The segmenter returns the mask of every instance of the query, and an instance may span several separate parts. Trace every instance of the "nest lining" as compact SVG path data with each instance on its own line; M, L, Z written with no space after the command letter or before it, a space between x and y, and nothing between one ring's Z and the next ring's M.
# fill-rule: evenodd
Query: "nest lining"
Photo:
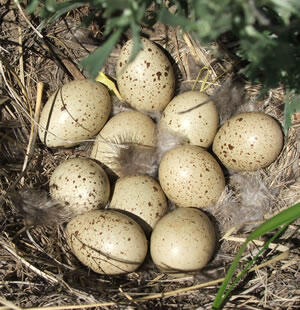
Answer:
M37 140L29 155L26 168L22 173L35 108L36 82L44 82L43 101L55 90L66 82L83 76L77 65L78 61L94 48L99 30L90 31L91 41L78 43L70 29L76 30L84 11L77 10L65 19L48 26L45 31L45 41L39 39L28 26L18 9L8 5L1 5L3 19L0 25L1 36L6 43L4 55L1 59L0 95L7 100L1 104L0 128L1 132L0 190L1 198L0 278L1 292L0 302L7 308L20 308L52 307L56 309L77 308L111 308L166 309L176 307L184 309L210 309L219 284L224 276L224 268L228 267L247 233L259 223L300 200L299 147L300 124L295 121L286 139L284 148L278 160L267 168L254 173L229 174L227 190L216 206L209 210L219 224L221 236L225 236L212 262L197 274L176 278L161 274L148 259L137 272L121 276L100 276L90 271L76 260L66 245L62 225L49 225L49 218L45 217L41 225L32 226L26 220L28 215L22 202L16 204L7 193L12 189L18 191L24 188L32 189L34 199L27 204L40 208L42 191L47 191L49 177L57 165L66 159L78 156L87 156L90 143L66 150L49 150ZM176 64L178 81L177 93L194 88L201 89L201 82L196 83L198 74L204 66L208 67L200 78L205 76L206 70L210 75L207 93L213 95L219 90L216 102L221 112L221 123L238 110L242 111L257 110L266 112L282 123L283 115L282 109L284 92L282 88L271 90L264 100L256 100L261 86L253 86L235 75L231 70L235 62L228 58L216 59L211 51L218 46L203 47L186 34L182 34L178 29L173 29L157 24L152 32L147 33L151 38L168 50ZM299 223L295 222L273 246L240 288L225 306L229 308L257 309L287 308L296 306L299 301L297 292L299 255L295 246L299 239ZM120 49L118 45L107 61L105 72L114 78L114 65ZM255 255L258 245L252 244L245 255L243 263ZM244 217L250 219L249 223L245 223ZM259 213L252 211L260 207Z

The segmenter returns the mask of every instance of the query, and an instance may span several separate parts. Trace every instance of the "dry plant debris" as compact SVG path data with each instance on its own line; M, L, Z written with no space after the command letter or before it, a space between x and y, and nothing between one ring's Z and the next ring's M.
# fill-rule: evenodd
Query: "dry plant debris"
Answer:
M88 270L77 261L66 246L62 224L52 226L53 218L38 216L38 223L32 220L29 213L44 209L44 205L55 208L43 194L48 188L49 176L57 165L65 159L85 154L90 147L89 143L67 150L51 150L42 145L36 137L37 121L41 103L55 90L66 82L75 79L82 79L84 75L77 63L101 42L101 26L95 24L88 30L77 28L86 9L77 9L60 21L47 26L41 34L36 20L31 20L23 8L8 0L1 0L0 5L0 209L0 299L1 309L92 309L209 309L227 268L247 233L259 223L300 200L300 180L299 163L300 145L299 138L300 128L299 117L295 116L293 126L286 139L284 148L278 160L266 169L253 173L227 174L228 185L217 206L209 210L219 225L220 246L212 262L197 274L175 277L160 273L148 259L139 271L127 275L111 277L98 275ZM264 111L282 122L284 89L273 89L264 100L258 101L259 86L252 86L234 74L235 62L229 58L216 59L211 52L219 46L203 47L188 35L158 24L148 34L151 39L163 46L173 58L178 81L177 92L206 87L205 91L213 96L219 108L222 122L237 111ZM300 306L300 283L299 222L295 222L271 247L264 259L255 267L226 305L227 309L295 309ZM116 48L111 55L105 68L105 74L115 77L114 65L120 49ZM257 240L249 248L242 262L249 260L257 251L263 240ZM32 196L25 201L15 199L8 193L29 190ZM45 86L41 96L40 89L40 82Z

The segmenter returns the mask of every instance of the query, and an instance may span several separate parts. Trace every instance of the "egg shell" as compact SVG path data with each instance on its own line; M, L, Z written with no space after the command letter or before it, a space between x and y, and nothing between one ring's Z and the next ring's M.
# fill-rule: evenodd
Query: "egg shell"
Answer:
M213 143L213 151L224 165L228 168L239 171L254 171L266 167L276 160L283 146L283 134L279 124L270 116L264 113L258 112L246 112L238 114L226 121L217 133Z
M174 147L164 155L159 166L159 181L163 190L168 198L180 207L195 207L202 208L207 207L217 202L225 186L225 179L221 168L213 156L203 149L201 147L189 145Z
M150 243L150 251L152 259L156 266L163 271L169 272L180 271L194 271L203 268L210 260L215 250L216 238L215 230L213 224L205 213L197 209L191 208L178 208L163 217L156 225L152 233Z
M135 215L145 223L147 228L153 228L157 222L167 211L167 201L164 193L156 180L149 176L141 175L134 176L129 176L118 179L116 183L110 206L110 208L114 208L119 210L123 210Z
M39 137L42 142L49 147L70 147L78 144L83 141L91 138L100 131L106 122L110 114L111 108L111 100L107 88L100 83L88 80L80 80L70 82L64 85L50 97L42 110L39 125Z
M67 211L74 215L80 214L103 206L107 204L110 196L110 185L108 177L106 173L101 166L90 159L82 158L73 158L63 162L55 169L50 178L49 186L51 197L62 204Z
M142 264L146 256L148 248L148 243L142 228L133 220L129 217L114 210L94 210L89 212L79 215L71 220L67 225L66 230L66 238L67 242L75 256L84 264L96 272L102 274L120 274L134 271Z
M121 112L110 119L99 133L95 141L91 152L90 157L99 161L108 167L118 175L120 175L121 167L120 169L120 164L116 159L119 150L122 144L134 144L144 146L149 146L154 147L156 143L156 125L150 117L138 111L129 111L127 112Z
M156 44L145 38L141 38L143 48L132 62L129 62L133 45L133 41L131 40L127 41L121 51L116 67L117 82L120 93L123 99L129 103L130 105L138 110L151 112L158 111L162 111L170 101L173 95L175 86L175 79L173 69L171 64L167 57L161 49Z
M217 109L213 101L209 101L205 103L197 108L191 109L210 99L207 95L198 91L189 91L180 94L172 99L163 112L159 125L187 139L188 142L193 145L197 145L205 148L209 147L212 143L217 131L219 119ZM186 111L190 109L193 110Z

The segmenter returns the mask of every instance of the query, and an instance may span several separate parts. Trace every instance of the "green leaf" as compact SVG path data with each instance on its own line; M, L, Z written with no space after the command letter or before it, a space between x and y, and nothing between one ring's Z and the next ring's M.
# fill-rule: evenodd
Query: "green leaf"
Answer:
M163 7L159 13L158 17L158 21L159 20L165 24L167 24L173 26L180 26L184 28L190 23L189 19L183 16L181 16L170 13L168 9L164 8Z
M288 132L288 131L291 126L292 121L291 120L294 113L300 112L300 95L290 91L287 91L285 102L284 113L284 132L286 136Z
M54 13L56 10L56 8L58 5L55 0L46 0L45 3L45 7L49 12ZM66 5L68 5L67 3Z
M131 52L130 59L129 57L129 62L132 62L135 58L139 52L143 47L143 45L140 39L140 28L136 23L132 22L131 25L132 34L133 46Z
M274 8L279 14L283 20L286 25L289 23L292 14L294 14L300 17L300 4L299 0L283 0L285 1L279 0L271 0L272 5L273 3Z
M253 240L259 237L268 232L272 231L282 225L288 222L295 220L300 217L300 203L297 203L297 204L283 211L266 221L262 224L250 234L248 238L247 237L248 242Z
M38 7L39 1L40 0L31 0L27 6L26 9L28 14L32 14L36 9Z
M100 71L104 65L108 57L115 45L119 39L123 31L123 28L119 28L113 33L112 33L102 46L98 48L91 54L79 63L83 66L90 76L91 79L95 79Z
M136 22L140 23L143 19L145 15L146 7L146 2L142 3L135 13L135 18Z
M46 19L47 22L50 23L56 20L61 16L66 13L72 10L81 6L86 5L86 1L80 1L74 0L76 1L69 1L61 3L57 3L54 1L48 1L46 5L41 12L41 16Z

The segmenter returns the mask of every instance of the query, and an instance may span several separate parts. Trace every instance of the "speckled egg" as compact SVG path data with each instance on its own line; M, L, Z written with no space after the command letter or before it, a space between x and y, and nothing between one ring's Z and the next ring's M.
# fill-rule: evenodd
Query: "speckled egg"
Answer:
M42 142L49 147L70 147L76 145L85 140L89 139L99 132L104 125L108 118L111 110L111 100L107 88L100 83L87 80L80 80L67 83L58 90L50 97L42 110L39 125L39 137Z
M224 176L221 168L213 156L203 149L201 147L189 145L176 147L165 153L161 161L159 168L159 181L163 190L168 198L180 207L197 207L202 208L207 207L217 202L225 186Z
M147 231L154 227L157 222L167 211L167 201L165 195L157 181L150 176L140 175L129 176L118 179L116 183L111 203L110 204L110 208L127 211L142 220Z
M240 171L254 171L266 167L276 160L283 146L283 134L278 122L268 115L260 112L248 112L238 114L227 121L224 124L218 131L213 143L213 151L227 168Z
M49 184L51 197L61 203L67 211L74 215L80 214L103 206L107 204L110 196L110 185L108 177L106 173L101 166L90 159L82 158L72 158L74 159L69 159L63 162L55 169L50 178L50 182Z
M126 112L121 112L110 119L99 133L95 141L91 152L90 157L99 161L105 165L118 175L120 175L120 164L117 160L118 152L122 144L134 144L144 146L149 146L154 147L156 143L156 125L150 117L138 111L128 111Z
M165 272L188 271L195 271L201 269L210 261L215 249L216 239L216 235L214 227L207 215L198 209L190 208L178 208L163 217L156 225L152 233L150 243L150 252L153 261L158 268Z
M95 210L79 215L71 220L67 225L66 230L66 236L67 242L75 256L84 264L97 273L110 275L128 273L136 270L143 262L146 256L148 248L148 243L142 228L133 220L129 217L119 212L112 210Z
M175 86L175 80L172 65L162 50L156 44L145 38L141 38L143 48L130 64L129 61L133 44L132 40L127 41L122 49L116 66L117 82L120 93L123 99L129 103L130 105L138 110L151 112L163 110L170 101L173 95Z
M207 148L211 145L217 131L219 118L217 109L213 101L206 102L209 98L207 95L198 91L187 91L173 98L169 104L168 104L163 113L159 125L166 129L183 137L186 138L187 142L193 145L196 145ZM201 103L205 103L202 106ZM197 106L197 108L191 109ZM188 111L189 109L193 110Z

